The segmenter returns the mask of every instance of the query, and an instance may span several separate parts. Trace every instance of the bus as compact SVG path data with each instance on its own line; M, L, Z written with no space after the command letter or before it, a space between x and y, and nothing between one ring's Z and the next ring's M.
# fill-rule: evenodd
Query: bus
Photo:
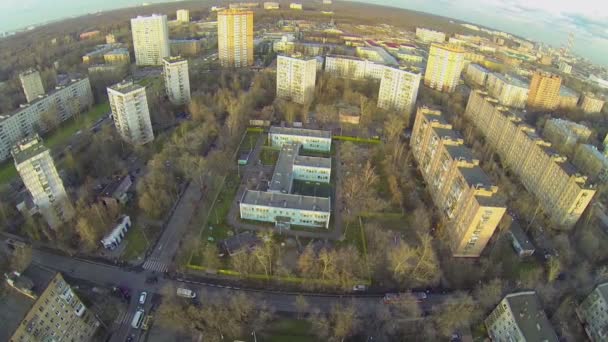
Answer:
M141 325L144 318L144 311L143 309L139 309L135 314L132 321L131 326L136 329L138 329Z

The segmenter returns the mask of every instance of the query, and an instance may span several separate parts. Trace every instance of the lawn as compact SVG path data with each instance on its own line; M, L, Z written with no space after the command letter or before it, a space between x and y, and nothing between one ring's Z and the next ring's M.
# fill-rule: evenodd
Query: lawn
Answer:
M50 133L45 136L44 142L47 147L52 148L67 143L69 140L77 131L91 127L97 120L110 111L109 103L104 103L95 106L88 112L81 115L76 119L71 119L65 122L56 130ZM17 176L17 172L12 161L7 159L0 167L0 184L5 184L11 181L15 177Z
M265 147L261 150L260 157L261 163L264 165L275 165L278 159L279 154L278 150L271 148Z
M239 148L239 152L237 153L237 157L240 157L240 154L252 151L255 147L257 142L257 140L260 134L259 132L253 132L247 131L245 136Z
M313 327L309 321L293 319L281 319L270 324L269 326L259 333L259 337L262 337L264 341L275 342L310 342L319 340L311 332Z
M132 260L138 257L143 254L146 250L148 246L148 242L146 238L150 239L150 231L145 233L149 235L144 235L143 229L139 226L135 226L128 232L124 242L127 244L123 253L121 256L121 259L126 260Z

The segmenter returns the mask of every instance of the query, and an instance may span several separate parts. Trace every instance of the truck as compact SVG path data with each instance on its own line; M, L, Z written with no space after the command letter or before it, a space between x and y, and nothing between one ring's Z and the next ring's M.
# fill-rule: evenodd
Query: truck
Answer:
M192 298L190 299L196 298L196 294L194 291L184 288L177 288L177 296L183 297L186 298Z

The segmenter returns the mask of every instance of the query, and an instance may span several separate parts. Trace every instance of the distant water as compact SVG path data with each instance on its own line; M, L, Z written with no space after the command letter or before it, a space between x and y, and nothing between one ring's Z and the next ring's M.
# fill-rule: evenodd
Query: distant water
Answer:
M90 13L134 6L146 3L154 3L173 2L170 0L0 0L0 32L12 31L28 27L32 25L38 25L46 22L59 20L71 17L84 15Z

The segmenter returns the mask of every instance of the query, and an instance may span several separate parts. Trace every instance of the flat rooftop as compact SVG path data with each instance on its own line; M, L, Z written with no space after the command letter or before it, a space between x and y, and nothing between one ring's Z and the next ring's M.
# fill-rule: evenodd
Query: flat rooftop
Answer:
M327 139L331 139L332 136L330 131L316 130L300 128L292 128L286 127L272 126L269 131L270 134L276 134L289 135L310 137L314 137Z
M283 145L276 163L271 181L269 185L268 191L276 191L284 193L290 193L291 191L293 175L293 166L301 145L298 143L291 143Z
M494 76L506 83L515 86L522 88L529 88L529 82L517 76L498 73L493 73Z
M443 139L447 138L451 140L462 140L461 136L458 132L451 129L442 128L436 127L432 127L433 130L437 136Z
M316 211L329 213L331 207L329 198L306 196L273 192L267 192L248 190L244 194L241 203L252 205L265 206L270 207L295 209L311 211Z
M293 165L303 166L304 167L327 168L331 168L331 158L316 157L306 156L301 156L297 155L295 159Z
M126 81L128 82L123 82L113 85L109 87L108 88L114 91L116 91L123 94L127 94L133 91L135 91L141 89L145 89L146 88L142 86L131 81Z
M488 188L494 186L493 182L491 180L483 170L477 166L472 167L460 167L459 170L468 184L472 187L483 186L481 187Z
M473 162L478 160L473 154L471 150L467 147L462 145L444 145L445 148L453 160L462 160L467 161L472 163Z
M19 164L35 156L48 150L48 149L43 143L41 138L36 135L36 136L29 138L24 139L19 142L13 147L11 152L16 164Z
M505 298L511 310L513 318L526 341L536 341L557 342L558 338L541 305L535 292L529 291L527 292L513 293L506 296Z

